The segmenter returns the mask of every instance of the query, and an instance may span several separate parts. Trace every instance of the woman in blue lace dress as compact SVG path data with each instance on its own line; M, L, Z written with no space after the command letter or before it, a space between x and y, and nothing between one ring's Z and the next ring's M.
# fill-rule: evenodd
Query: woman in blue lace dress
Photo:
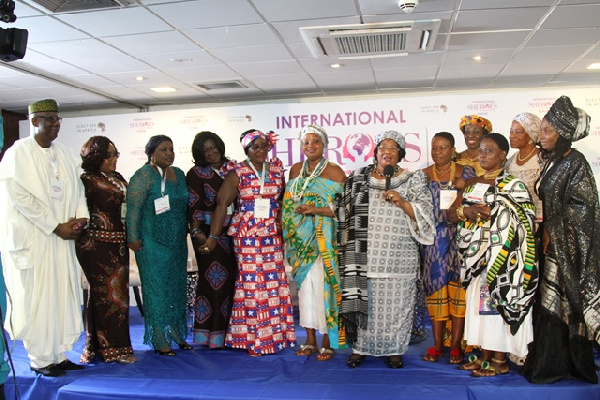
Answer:
M172 140L164 134L150 137L145 149L149 161L132 176L127 193L127 234L129 247L134 250L140 273L143 300L146 313L144 317L145 325L144 343L150 345L162 355L174 356L171 346L174 342L183 350L193 349L185 340L187 331L186 317L187 247L187 215L188 193L184 172L177 167L173 167L174 153Z

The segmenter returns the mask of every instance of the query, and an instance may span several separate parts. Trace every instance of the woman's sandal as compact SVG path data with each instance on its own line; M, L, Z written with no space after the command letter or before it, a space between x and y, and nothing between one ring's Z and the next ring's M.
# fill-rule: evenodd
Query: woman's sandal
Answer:
M431 347L427 350L427 354L423 356L423 360L429 362L437 362L437 361L442 355L443 354L441 350L437 350L435 347Z
M366 357L365 355L353 354L352 354L347 362L348 367L353 369L359 367L362 363L362 362Z
M335 353L333 349L329 348L324 348L324 347L319 350L319 353L316 358L317 361L328 361L332 359Z
M503 371L499 368L495 367L488 361L483 361L480 369L474 370L472 372L472 377L491 377L499 375L507 374L510 370L507 365L507 369ZM505 364L507 360L498 360L492 357L491 361L496 364L501 365Z
M459 364L463 363L464 359L464 355L459 348L452 348L450 352L450 356L449 363L452 364Z
M318 352L316 345L302 344L304 345L300 345L300 350L298 350L295 354L299 356L310 356Z
M464 370L473 371L482 368L482 361L478 359L478 357L474 355L472 355L468 358L469 362L467 363L459 366L458 369L460 370Z

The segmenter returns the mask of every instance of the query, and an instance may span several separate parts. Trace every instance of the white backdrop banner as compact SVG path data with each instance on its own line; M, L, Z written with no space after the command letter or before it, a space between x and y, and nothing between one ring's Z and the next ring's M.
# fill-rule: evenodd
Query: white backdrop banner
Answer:
M574 144L575 148L583 152L594 171L598 183L600 180L600 96L597 88L540 91L492 92L479 95L469 94L451 94L374 99L341 102L266 104L163 111L88 117L64 118L58 140L79 151L82 145L92 135L104 135L113 140L121 154L117 168L127 179L147 161L143 148L150 136L164 133L173 140L176 153L175 165L186 171L193 166L191 151L192 142L196 133L205 130L216 132L225 142L227 156L240 161L246 158L238 141L241 133L252 128L266 132L273 129L280 137L272 153L281 159L286 167L303 159L297 136L303 126L314 122L323 126L329 135L328 157L348 172L373 161L374 135L385 130L397 130L406 136L407 154L402 166L411 170L423 168L431 163L429 152L431 138L436 132L447 131L454 135L458 152L465 148L463 136L458 127L460 119L465 114L477 114L487 118L493 123L493 130L508 137L512 118L520 112L531 112L542 118L559 95L568 95L576 106L590 114L592 126L589 137ZM27 132L28 128L24 123L21 130Z

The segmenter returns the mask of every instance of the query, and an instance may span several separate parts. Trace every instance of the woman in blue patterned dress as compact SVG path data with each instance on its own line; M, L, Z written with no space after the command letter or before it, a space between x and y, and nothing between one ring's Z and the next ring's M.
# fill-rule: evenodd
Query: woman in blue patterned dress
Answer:
M434 163L423 170L430 181L429 185L433 198L433 210L436 223L436 233L434 244L421 246L424 288L434 337L434 346L428 349L427 353L424 357L425 361L435 362L443 355L444 332L447 321L451 321L451 347L449 363L454 364L461 364L464 357L461 346L464 327L465 297L465 292L459 281L460 273L460 260L455 239L457 225L446 220L446 212L457 194L457 190L463 189L467 179L475 176L475 170L469 166L463 166L452 161L452 156L455 151L455 141L453 135L447 132L437 132L432 139L431 156Z
M248 158L234 166L225 179L217 196L217 206L211 222L210 233L203 251L210 253L215 249L229 207L237 197L237 206L227 234L232 237L239 270L236 282L233 306L225 343L228 347L246 349L251 356L272 354L296 343L292 303L284 265L283 242L279 220L285 183L283 165L279 159L267 161L268 152L274 145L274 133L268 135L256 130L248 130L241 135L240 141Z
M145 312L144 318L145 326L144 343L151 345L160 355L175 356L170 346L175 343L183 350L193 349L185 340L187 331L186 315L187 253L187 215L188 193L184 172L172 165L175 156L172 139L164 135L157 135L150 138L144 149L149 161L132 176L127 193L127 235L129 246L134 251L140 274Z

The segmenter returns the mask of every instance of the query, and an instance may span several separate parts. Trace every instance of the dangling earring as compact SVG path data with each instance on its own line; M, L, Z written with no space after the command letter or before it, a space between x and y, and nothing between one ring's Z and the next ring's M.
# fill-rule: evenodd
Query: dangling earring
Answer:
M155 164L153 163L155 163L155 159L152 155L151 158L151 163Z

